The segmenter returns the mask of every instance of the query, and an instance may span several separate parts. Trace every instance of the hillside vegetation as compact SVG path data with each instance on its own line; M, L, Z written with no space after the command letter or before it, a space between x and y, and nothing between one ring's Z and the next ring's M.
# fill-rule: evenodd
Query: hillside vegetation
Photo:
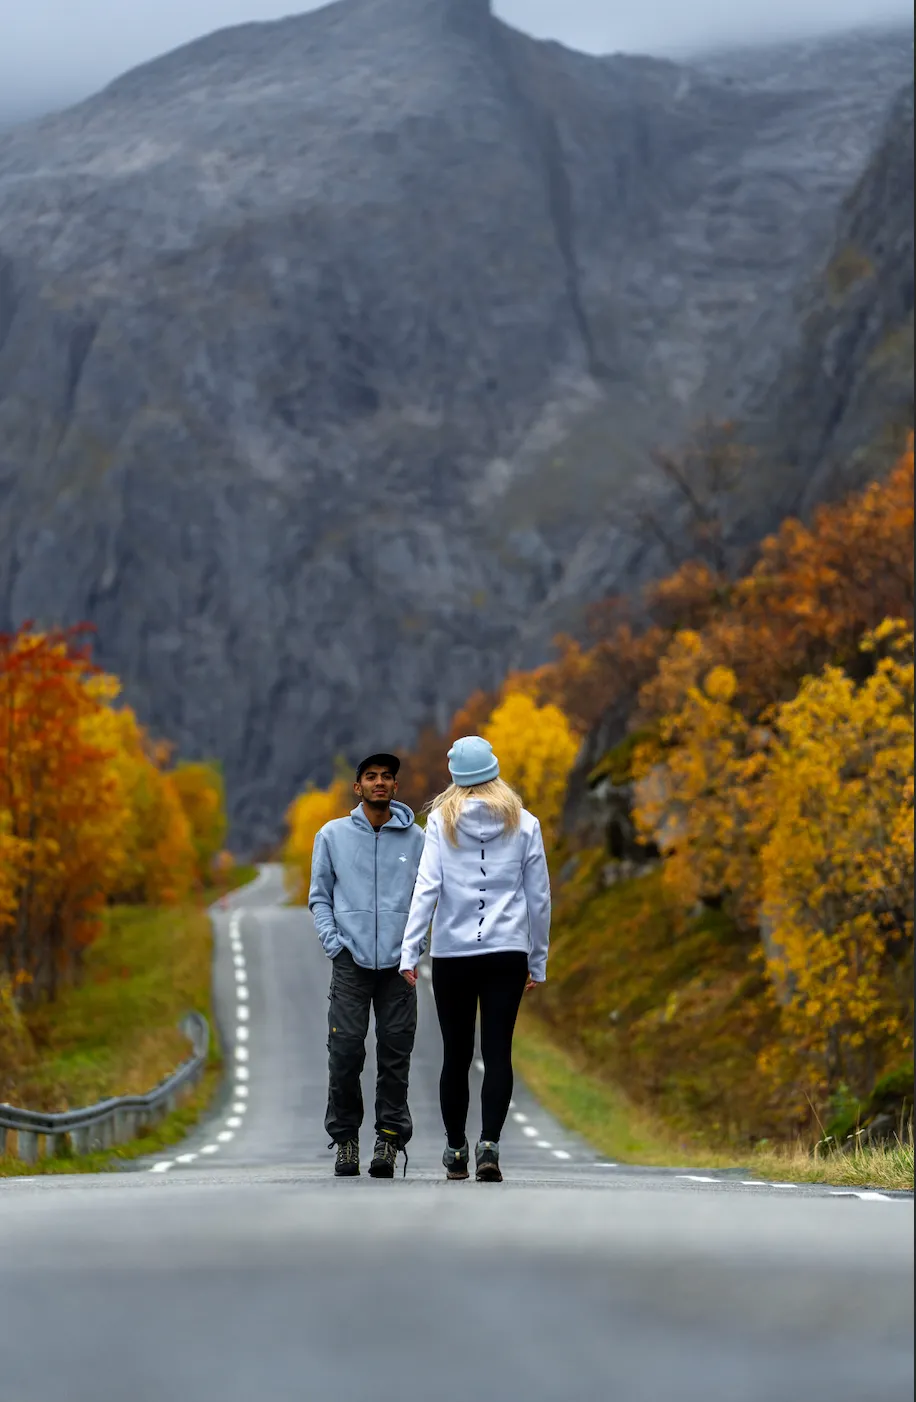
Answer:
M429 732L405 768L402 792L417 807L447 781L443 757L452 737L475 728L493 737L504 775L546 821L557 903L548 983L533 1008L558 1041L661 1120L681 1143L736 1147L854 1132L859 1118L877 1130L902 1129L912 1104L913 846L913 456L911 447L887 479L819 512L810 528L792 519L763 544L753 569L734 581L698 559L649 591L640 622L612 603L595 615L602 634L591 648L567 641L554 665L510 677L498 696L475 695L445 735ZM334 793L314 791L293 810L292 852L302 872L317 819L334 812ZM306 808L313 820L307 830L296 822Z

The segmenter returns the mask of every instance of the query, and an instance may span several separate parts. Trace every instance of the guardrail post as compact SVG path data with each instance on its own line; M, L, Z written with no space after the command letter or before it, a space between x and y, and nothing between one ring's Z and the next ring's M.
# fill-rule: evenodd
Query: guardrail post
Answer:
M66 1140L66 1133L49 1133L45 1135L45 1156L53 1158L59 1157Z
M82 1126L75 1129L71 1132L71 1141L74 1153L78 1156L83 1156L88 1154L90 1150L91 1126Z
M30 1164L36 1163L38 1158L38 1134L34 1131L21 1129L17 1132L18 1144L18 1157L24 1162Z
M0 1126L0 1158L6 1153L7 1147L7 1130L4 1126Z

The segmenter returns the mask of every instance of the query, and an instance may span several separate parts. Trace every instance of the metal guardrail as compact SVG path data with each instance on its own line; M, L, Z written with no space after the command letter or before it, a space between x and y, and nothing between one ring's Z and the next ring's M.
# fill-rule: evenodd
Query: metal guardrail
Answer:
M183 1093L197 1085L206 1065L209 1046L210 1030L206 1018L198 1013L189 1013L179 1025L192 1044L194 1054L172 1074L146 1095L112 1098L81 1109L57 1113L37 1112L0 1103L0 1155L7 1151L10 1132L15 1133L17 1157L27 1163L37 1163L42 1137L46 1156L57 1156L69 1141L70 1151L77 1156L107 1149L137 1137L140 1132L163 1119L176 1108Z

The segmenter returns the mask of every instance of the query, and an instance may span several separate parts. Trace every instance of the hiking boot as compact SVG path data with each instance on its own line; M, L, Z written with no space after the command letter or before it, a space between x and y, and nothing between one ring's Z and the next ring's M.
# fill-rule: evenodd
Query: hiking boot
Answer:
M482 1141L477 1144L475 1152L476 1166L476 1177L478 1182L492 1182L499 1183L503 1181L499 1163L499 1146L498 1142Z
M337 1153L334 1171L335 1176L340 1177L358 1176L360 1172L359 1159L359 1144L357 1139L337 1142Z
M466 1138L463 1147L457 1150L447 1146L443 1154L442 1162L447 1172L447 1180L466 1180L469 1176L469 1146Z
M369 1169L369 1175L375 1178L391 1179L394 1177L398 1153L403 1152L405 1156L404 1174L406 1178L407 1164L407 1154L397 1134L391 1131L381 1130L378 1135Z

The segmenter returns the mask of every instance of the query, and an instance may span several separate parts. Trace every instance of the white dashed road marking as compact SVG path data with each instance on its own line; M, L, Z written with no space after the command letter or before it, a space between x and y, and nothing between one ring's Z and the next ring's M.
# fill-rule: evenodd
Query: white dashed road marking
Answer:
M698 1175L684 1174L677 1174L676 1178L687 1181L707 1183L716 1183L722 1181L712 1177Z
M218 1153L221 1146L234 1140L236 1130L242 1126L244 1115L247 1109L248 1086L243 1083L250 1077L248 1068L249 1052L246 1044L251 1035L247 1024L249 1018L246 964L240 932L241 912L235 910L230 917L229 940L237 997L234 1059L236 1064L231 1115L225 1121L225 1127L215 1137L215 1141L204 1146L198 1151L179 1155L173 1160L164 1160L152 1165L150 1172L165 1173L176 1164L191 1164L201 1155L209 1156Z

